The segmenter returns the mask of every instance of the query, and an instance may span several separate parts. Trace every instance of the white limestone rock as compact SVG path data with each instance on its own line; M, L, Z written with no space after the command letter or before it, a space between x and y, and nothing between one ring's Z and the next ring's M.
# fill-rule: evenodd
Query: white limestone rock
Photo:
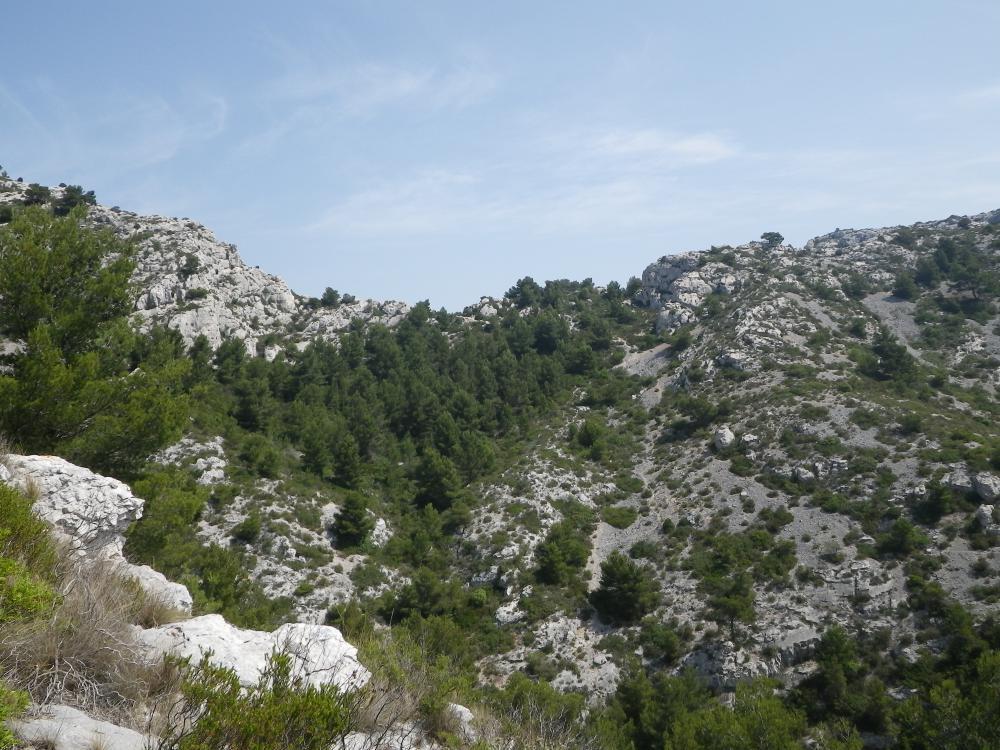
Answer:
M457 734L462 741L469 744L475 744L478 740L478 733L475 728L475 717L472 711L467 707L460 704L453 703L449 703L446 708L447 712L456 726Z
M985 532L992 534L1000 533L1000 525L995 522L994 517L995 505L984 504L979 506L975 513L975 519L981 529Z
M98 747L107 750L142 750L155 745L155 738L106 722L97 720L75 708L59 705L52 705L32 710L27 718L10 722L13 732L22 742L56 750L93 750Z
M123 543L123 536L128 527L142 515L143 501L133 495L129 487L118 480L100 475L55 456L11 455L7 459L15 485L25 491L30 483L38 489L38 498L34 505L35 512L54 527L57 534L67 540L72 549L85 556L120 554Z
M181 622L136 632L137 638L148 650L150 658L156 660L169 653L196 662L208 651L214 663L233 670L243 685L255 684L265 668L268 657L276 651L287 651L293 658L293 674L312 686L331 683L344 690L354 690L366 684L372 675L358 661L356 648L345 641L339 630L330 626L296 623L283 625L272 633L236 628L219 615L206 615Z
M722 426L714 433L713 441L716 449L720 451L725 450L734 445L736 441L736 437L732 430L727 426Z
M973 487L980 498L985 502L991 502L1000 498L1000 477L984 472L982 472L975 475L972 481Z
M169 581L163 574L146 565L138 566L126 563L121 569L122 573L136 580L143 590L152 598L185 615L190 616L193 606L193 599L187 587L181 584Z
M39 491L33 508L37 515L52 525L56 536L65 541L74 552L83 559L107 562L123 575L135 579L150 596L187 615L191 612L192 598L185 586L169 581L161 574L146 566L134 566L123 557L124 533L130 525L141 517L144 501L134 496L127 485L115 479L97 474L57 457L12 455L6 458L11 470L13 484L23 490L31 485Z
M380 548L384 546L392 537L392 532L389 528L385 519L380 517L376 521L370 536L370 540L373 546Z
M965 468L956 465L951 472L945 478L945 483L952 489L958 492L967 493L973 491L974 487L973 482Z

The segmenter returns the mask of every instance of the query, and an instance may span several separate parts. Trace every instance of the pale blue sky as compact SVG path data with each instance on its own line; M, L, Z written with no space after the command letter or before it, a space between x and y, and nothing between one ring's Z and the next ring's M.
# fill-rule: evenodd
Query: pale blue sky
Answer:
M665 253L753 239L775 229L797 244L833 228L900 223L1000 208L1000 4L997 0L818 2L365 2L95 2L87 3L12 3L3 9L0 54L0 164L29 181L81 183L103 202L134 210L196 218L239 247L246 261L284 276L299 292L317 294L327 285L362 296L405 299L458 309L485 294L500 294L522 275L625 280Z

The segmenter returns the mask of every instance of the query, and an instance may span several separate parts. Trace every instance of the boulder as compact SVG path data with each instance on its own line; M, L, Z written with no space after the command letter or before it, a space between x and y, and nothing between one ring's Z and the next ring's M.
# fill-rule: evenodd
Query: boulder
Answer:
M952 490L963 493L968 493L974 490L973 482L967 471L961 467L955 467L945 478L945 482Z
M392 533L387 524L384 518L379 517L376 521L370 536L370 540L373 546L379 548L385 545L392 537Z
M106 562L122 575L135 579L150 596L185 614L191 613L192 597L185 586L168 581L163 575L147 566L136 566L127 562L123 556L124 534L128 527L141 517L144 501L134 496L127 485L115 479L97 474L57 457L12 455L7 458L14 486L26 489L31 485L39 490L33 509L38 515L53 526L55 534L83 559Z
M277 651L285 651L293 657L293 674L312 686L331 683L344 690L358 689L368 682L371 674L358 661L356 648L345 641L339 630L330 626L296 623L283 625L272 633L236 628L219 615L206 615L181 622L136 632L137 640L147 648L150 659L157 660L168 654L199 661L208 651L214 663L233 670L243 685L255 684L266 667L269 656Z
M133 495L129 487L118 480L100 475L54 456L10 455L7 460L16 486L26 490L31 483L38 489L38 497L34 506L36 513L54 527L57 534L66 539L72 548L83 556L95 555L109 547L121 552L125 530L142 515L143 501Z
M456 733L461 740L469 744L475 744L478 740L478 734L475 728L475 717L472 711L468 708L460 704L450 703L446 706L446 710L456 727Z
M60 705L51 705L31 711L28 718L11 722L12 731L23 742L53 750L93 750L98 747L107 750L144 750L155 745L155 739L132 730L92 718L78 709Z
M973 487L980 498L985 502L991 502L1000 498L1000 477L984 472L982 472L975 475L972 481Z
M145 565L137 566L126 563L119 569L123 574L134 579L147 594L150 598L163 604L185 615L191 615L193 604L192 596L186 586L169 581L163 574Z
M980 505L975 512L975 520L983 531L991 531L996 525L994 521L994 515L995 505Z
M729 448L735 443L736 437L732 430L727 426L721 426L715 433L713 439L716 449L721 451Z
M816 476L812 471L805 467L800 466L794 469L794 477L797 482L805 484L810 483L816 480Z

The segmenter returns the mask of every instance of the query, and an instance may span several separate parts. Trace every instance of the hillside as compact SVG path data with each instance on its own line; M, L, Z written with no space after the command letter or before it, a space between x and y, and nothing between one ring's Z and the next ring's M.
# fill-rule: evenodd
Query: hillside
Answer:
M286 620L335 625L358 649L362 665L396 642L412 682L430 690L407 738L469 744L470 737L440 718L451 703L472 706L471 724L491 747L516 730L496 717L535 714L516 747L713 747L698 732L725 724L764 709L774 712L772 746L959 747L989 734L991 723L966 720L946 738L929 731L950 716L996 715L997 627L1000 470L1000 211L899 227L833 231L795 249L771 231L758 242L662 257L624 285L521 279L506 295L457 314L334 294L315 301L295 294L280 279L244 265L235 249L190 220L144 217L82 201L70 216L110 248L92 269L100 304L81 311L55 293L67 271L33 265L31 291L13 311L9 301L30 285L0 282L6 375L0 378L0 429L23 452L52 453L127 482L147 511L128 531L124 555L186 585L196 615L220 613L239 626L270 630ZM24 237L67 231L43 206L59 212L68 188L42 189L5 179L0 184L0 229ZM18 242L0 236L0 263L18 273ZM718 714L718 695L735 704L735 712Z

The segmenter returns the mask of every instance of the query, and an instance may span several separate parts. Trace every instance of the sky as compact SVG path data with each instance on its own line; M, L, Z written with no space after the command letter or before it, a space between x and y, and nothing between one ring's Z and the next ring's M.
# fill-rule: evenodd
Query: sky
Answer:
M664 254L756 240L763 231L779 231L795 245L836 228L891 225L1000 208L1000 3L995 0L915 0L631 2L387 2L144 2L95 0L89 3L13 3L4 8L0 34L0 166L29 182L82 184L108 206L195 219L238 247L246 262L280 275L299 293L317 295L328 286L363 297L419 301L456 311L486 295L502 295L520 276L625 281Z

